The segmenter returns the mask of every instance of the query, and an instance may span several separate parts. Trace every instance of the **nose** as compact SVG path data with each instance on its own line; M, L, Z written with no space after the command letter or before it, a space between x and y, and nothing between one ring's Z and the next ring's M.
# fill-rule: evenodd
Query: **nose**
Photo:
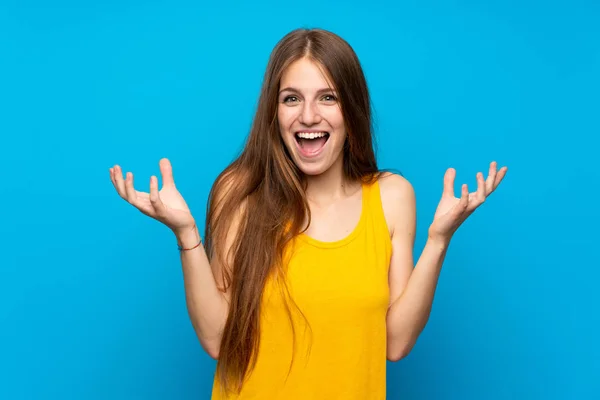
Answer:
M299 117L299 122L305 125L313 125L319 123L321 120L321 118L318 107L315 103L308 101L304 101L302 104L302 108Z

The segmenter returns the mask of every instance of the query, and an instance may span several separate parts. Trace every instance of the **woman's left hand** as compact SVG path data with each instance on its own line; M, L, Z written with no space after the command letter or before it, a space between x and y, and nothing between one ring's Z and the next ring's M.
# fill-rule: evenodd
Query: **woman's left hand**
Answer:
M507 167L503 167L497 172L497 162L491 162L488 177L485 181L482 172L477 173L477 182L478 186L475 192L469 193L467 184L462 185L460 198L456 198L454 194L454 180L457 172L451 167L446 172L444 178L443 194L434 216L434 220L429 229L429 238L438 239L449 242L452 236L460 226L486 199L498 186L505 176L507 171Z

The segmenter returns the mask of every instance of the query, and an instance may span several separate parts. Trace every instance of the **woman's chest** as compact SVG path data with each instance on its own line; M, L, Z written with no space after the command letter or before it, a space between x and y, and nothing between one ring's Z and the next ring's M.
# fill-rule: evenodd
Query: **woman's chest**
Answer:
M387 309L389 302L389 292L388 271L389 261L386 252L374 245L370 247L368 243L350 243L339 248L318 249L308 245L302 246L293 253L288 262L285 280L290 296L303 312L326 315L344 313L347 317L370 313Z

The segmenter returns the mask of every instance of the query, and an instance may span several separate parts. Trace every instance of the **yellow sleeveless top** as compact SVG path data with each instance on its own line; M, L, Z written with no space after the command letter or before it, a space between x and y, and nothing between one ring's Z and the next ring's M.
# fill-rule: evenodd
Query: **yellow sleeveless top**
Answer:
M303 234L299 235L289 249L286 279L289 297L283 297L286 291L277 279L271 279L265 287L261 312L260 343L256 366L248 377L240 394L227 397L221 392L216 378L213 387L212 400L378 400L386 398L386 317L389 300L388 271L391 255L391 242L382 206L378 181L362 185L362 210L359 222L353 231L344 239L333 242L322 242ZM294 324L290 324L290 311Z

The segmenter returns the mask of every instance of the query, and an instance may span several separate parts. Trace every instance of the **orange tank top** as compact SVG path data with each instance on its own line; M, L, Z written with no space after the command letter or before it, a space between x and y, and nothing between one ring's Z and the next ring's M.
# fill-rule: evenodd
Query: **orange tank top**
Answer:
M247 379L240 394L228 397L221 392L216 378L213 387L212 400L380 400L386 398L386 317L389 300L388 271L391 255L391 242L382 206L378 181L362 185L362 210L359 222L353 231L344 239L333 242L323 242L303 234L299 235L287 251L288 257L286 280L288 291L275 278L268 281L264 291L261 313L260 344L255 368Z

